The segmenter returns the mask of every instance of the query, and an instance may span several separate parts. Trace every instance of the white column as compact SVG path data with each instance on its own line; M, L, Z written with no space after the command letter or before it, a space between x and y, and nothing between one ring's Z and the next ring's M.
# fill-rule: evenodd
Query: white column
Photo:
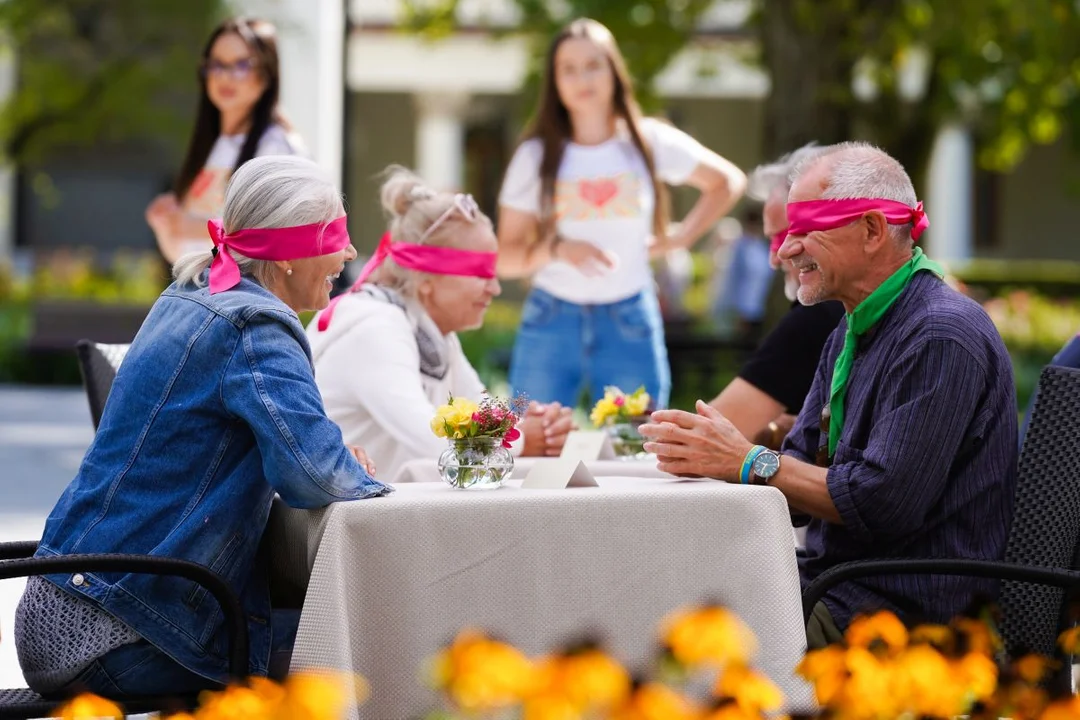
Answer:
M460 190L464 183L465 118L469 97L463 93L422 93L414 97L417 111L416 134L416 170L425 181L435 188L443 190Z
M16 175L14 166L4 158L0 158L0 262L11 259L14 251L16 230L16 210L15 205ZM12 46L0 39L0 103L6 102L9 96L14 92L17 78L17 58Z
M234 4L239 10L271 20L277 26L279 39L278 48L281 59L281 91L280 106L302 137L312 158L327 170L339 185L342 179L344 72L345 3L341 0L243 0Z
M973 143L970 131L959 122L943 125L936 137L928 170L926 209L930 222L926 246L928 254L935 260L948 261L965 261L973 256L974 239L973 218L974 189L973 176L974 170Z

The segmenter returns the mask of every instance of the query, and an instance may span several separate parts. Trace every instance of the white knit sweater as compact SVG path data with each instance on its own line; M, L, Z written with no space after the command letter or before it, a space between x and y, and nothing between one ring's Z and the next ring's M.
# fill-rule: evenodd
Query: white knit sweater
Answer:
M375 462L378 478L392 483L404 462L419 458L437 459L448 443L433 434L429 425L437 406L445 403L451 394L477 401L485 388L467 359L455 334L442 335L422 307L417 302L406 302L405 308L361 292L343 297L338 304L327 331L319 332L316 317L307 328L315 366L315 375L328 416L341 427L345 443L361 446ZM446 371L441 379L421 373L421 356L417 328L430 339Z

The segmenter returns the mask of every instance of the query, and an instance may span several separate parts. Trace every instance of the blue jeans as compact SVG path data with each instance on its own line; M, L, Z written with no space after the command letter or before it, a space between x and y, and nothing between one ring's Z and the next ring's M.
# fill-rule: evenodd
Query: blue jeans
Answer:
M657 408L666 407L670 395L671 381L660 308L655 294L651 289L624 300L608 304L582 305L561 300L535 287L526 299L510 365L509 381L514 394L525 393L529 399L544 403L555 401L570 407L578 406L583 390L588 392L593 403L602 395L604 386L614 385L629 393L641 386L650 394Z
M185 668L148 641L140 641L118 647L93 661L65 690L63 694L86 691L111 699L121 700L148 695L191 695L203 690L220 688L218 684ZM280 680L287 675L301 610L284 609L271 612L271 655L269 663L269 677Z

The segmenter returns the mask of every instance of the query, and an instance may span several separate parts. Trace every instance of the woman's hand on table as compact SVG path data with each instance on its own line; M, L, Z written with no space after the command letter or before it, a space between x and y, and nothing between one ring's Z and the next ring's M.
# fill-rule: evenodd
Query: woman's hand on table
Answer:
M531 402L519 427L524 438L525 444L522 452L522 456L559 456L570 431L575 430L571 409L562 406L557 402L542 404Z
M347 448L358 462L370 476L374 477L376 472L376 468L375 464L361 447L352 445L346 445Z
M650 422L640 426L639 431L646 440L644 451L656 454L659 470L683 477L708 477L738 483L741 465L752 445L718 410L699 400L696 407L697 414L676 410L663 410L652 413Z

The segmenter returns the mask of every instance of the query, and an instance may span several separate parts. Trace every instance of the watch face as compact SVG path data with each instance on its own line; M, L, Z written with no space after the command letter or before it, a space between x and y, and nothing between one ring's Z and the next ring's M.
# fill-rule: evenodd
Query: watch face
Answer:
M769 479L778 471L780 462L778 455L772 452L766 451L760 453L754 461L752 467L754 474L764 479Z

